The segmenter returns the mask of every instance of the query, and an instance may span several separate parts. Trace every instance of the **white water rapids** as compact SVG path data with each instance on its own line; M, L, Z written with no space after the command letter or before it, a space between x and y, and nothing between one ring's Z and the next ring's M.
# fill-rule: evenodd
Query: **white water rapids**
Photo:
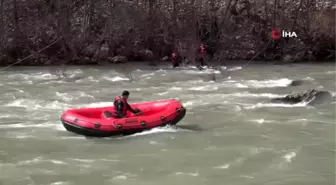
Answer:
M282 185L329 185L335 183L335 101L313 107L304 102L292 105L270 103L270 99L284 96L292 92L299 92L313 88L329 91L335 95L335 65L306 65L284 66L260 65L243 67L237 66L228 66L220 71L200 71L192 68L174 69L165 67L152 69L135 65L125 70L131 71L132 81L123 73L125 69L108 67L69 67L66 72L70 78L60 78L48 68L40 67L19 67L0 72L0 184L9 185L73 185L111 184L182 185L188 184L199 185L220 185L224 184L237 185L253 184ZM116 95L120 95L123 90L130 90L130 103L135 102L175 98L181 100L187 110L187 116L175 127L157 128L125 137L99 138L88 138L67 132L61 124L59 118L66 109L82 107L92 107L112 105L112 101ZM293 87L289 86L293 80L304 80L302 85Z

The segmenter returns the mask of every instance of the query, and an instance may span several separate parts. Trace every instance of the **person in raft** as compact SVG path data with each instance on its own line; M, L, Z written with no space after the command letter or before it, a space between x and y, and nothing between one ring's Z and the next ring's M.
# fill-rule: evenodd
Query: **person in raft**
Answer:
M129 105L127 101L130 94L129 91L125 90L124 92L123 90L122 96L116 96L114 102L114 110L113 114L115 118L123 118L127 116L127 111L129 111L135 114L136 115L140 115L141 113L141 112L138 108L134 109Z

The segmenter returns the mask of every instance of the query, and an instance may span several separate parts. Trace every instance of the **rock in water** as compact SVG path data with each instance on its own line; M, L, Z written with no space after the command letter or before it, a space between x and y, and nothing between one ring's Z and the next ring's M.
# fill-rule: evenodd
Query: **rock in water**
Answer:
M315 97L307 104L310 105L316 105L332 102L334 98L333 97L331 93L327 91L319 91L315 93Z
M304 102L309 102L308 105L312 105L323 104L329 102L331 102L333 99L332 94L327 91L320 91L313 89L312 90L304 91L306 92L296 93L290 94L284 97L279 98L275 98L270 101L273 103L277 103L294 104Z
M298 86L303 84L303 80L294 80L291 82L292 83L288 85L290 86Z

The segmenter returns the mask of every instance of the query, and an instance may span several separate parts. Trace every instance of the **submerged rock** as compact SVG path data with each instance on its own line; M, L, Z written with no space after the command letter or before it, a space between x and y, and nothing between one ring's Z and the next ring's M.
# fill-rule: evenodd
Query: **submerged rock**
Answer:
M326 91L321 91L313 89L312 90L304 91L306 92L296 93L290 94L284 97L279 98L275 98L270 101L273 103L279 103L294 104L304 102L308 102L308 105L313 105L322 104L333 101L333 97L330 92Z

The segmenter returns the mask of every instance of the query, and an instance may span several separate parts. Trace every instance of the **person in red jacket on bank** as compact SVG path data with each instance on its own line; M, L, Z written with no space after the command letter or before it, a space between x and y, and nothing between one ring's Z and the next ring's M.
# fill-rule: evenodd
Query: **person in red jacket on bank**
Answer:
M182 61L182 57L180 56L178 52L173 52L171 58L172 63L173 67L174 68L179 67Z
M122 96L116 96L114 102L114 109L115 109L113 113L114 117L119 118L123 118L127 116L127 111L129 111L135 114L136 115L140 115L141 113L142 112L138 109L134 109L129 105L127 101L130 94L129 91L125 90L124 92L123 90Z
M207 45L206 45L202 43L199 48L199 59L200 65L201 67L205 66L205 58L207 55Z

